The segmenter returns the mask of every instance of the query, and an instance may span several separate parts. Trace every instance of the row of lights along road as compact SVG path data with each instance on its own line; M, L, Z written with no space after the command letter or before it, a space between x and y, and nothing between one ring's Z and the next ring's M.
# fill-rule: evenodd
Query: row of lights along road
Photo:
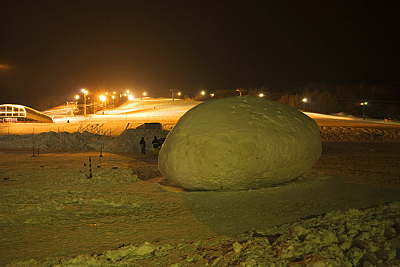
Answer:
M82 94L83 92L84 100L84 115L86 118L87 114L86 109L86 104L88 92L86 89L81 89ZM103 103L104 108L103 115L105 112L106 104L108 92L103 95L98 96ZM126 90L126 93L122 94L122 93L119 94L120 98L122 95L127 96L129 100L133 100L133 96L131 95L129 90ZM363 103L359 104L363 106L363 118L365 121L365 106L369 103L367 102L361 102ZM305 106L308 101L307 97L302 99L303 105L303 110L305 110ZM144 96L148 95L146 94L148 93L140 91L141 100L143 99L143 95ZM116 93L115 90L111 96L113 100L113 108L114 106L114 101ZM172 94L172 100L174 100L174 94L175 90L171 89L170 90ZM206 92L205 91L201 91L200 95L205 96ZM260 93L258 97L264 97L264 93ZM176 93L179 97L181 96L181 92ZM75 95L77 100L80 98L79 95ZM212 92L210 95L212 98L214 95ZM240 94L241 96L241 91Z

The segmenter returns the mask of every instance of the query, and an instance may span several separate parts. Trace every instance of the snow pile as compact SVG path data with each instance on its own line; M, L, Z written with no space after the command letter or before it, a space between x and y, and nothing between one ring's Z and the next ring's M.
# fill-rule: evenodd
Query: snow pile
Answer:
M341 127L333 126L320 126L321 138L325 141L350 141L373 142L400 142L400 131L394 130L386 130L370 128Z
M266 237L270 241L269 254L273 258L262 259L263 255L259 254L260 259L254 257L256 262L260 260L277 261L287 260L287 262L299 261L299 263L315 264L317 266L399 266L400 262L400 202L395 202L389 204L364 210L351 209L347 211L335 211L322 216L304 220L300 222L287 224L262 232L253 234L253 236ZM244 245L248 244L251 248L251 241L247 241Z
M98 139L101 136L87 132L79 133L77 132L73 133L63 132L59 133L53 132L45 132L35 135L16 135L0 136L0 147L3 148L31 149L33 148L43 150L69 151L78 150L89 150L94 149L88 143L90 141Z
M109 133L109 130L106 129L106 124L102 123L100 124L81 124L78 129L78 132L83 133L83 132L87 132L95 134L104 135Z
M105 149L112 152L133 152L131 151L139 152L141 151L140 144L139 144L141 137L144 137L146 144L146 150L151 151L153 150L151 143L155 135L158 138L165 138L169 132L165 130L147 129L127 129L113 140Z
M41 261L32 260L26 261L14 261L10 266L124 266L168 266L172 267L195 266L316 266L400 266L400 202L395 202L389 204L363 210L351 209L347 211L337 211L296 222L279 226L261 231L253 231L249 233L243 233L235 238L231 237L222 238L217 241L213 240L200 240L196 242L173 244L152 245L147 242L140 246L131 245L99 254L89 255L84 254L77 257L63 260L55 258L48 258Z
M295 109L280 103L253 96L245 96L220 99L205 102L189 110L178 122L169 135L159 155L159 169L165 178L182 187L191 190L237 190L263 187L288 181L294 179L310 169L319 158L321 154L321 142L319 129L314 120Z

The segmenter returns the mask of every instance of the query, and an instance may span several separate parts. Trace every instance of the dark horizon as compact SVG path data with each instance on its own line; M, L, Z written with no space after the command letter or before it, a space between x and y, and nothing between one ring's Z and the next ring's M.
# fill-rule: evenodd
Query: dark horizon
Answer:
M206 1L29 1L2 1L1 8L0 30L2 38L0 46L0 77L1 103L15 103L31 105L32 100L47 96L65 97L65 101L71 101L81 88L86 88L91 92L122 91L129 89L137 95L139 91L147 91L150 96L168 96L171 88L192 96L203 90L210 91L243 87L267 87L277 90L288 90L312 82L385 84L397 87L400 67L398 5L388 1L374 3L359 1L335 2L299 1L228 1L224 2Z

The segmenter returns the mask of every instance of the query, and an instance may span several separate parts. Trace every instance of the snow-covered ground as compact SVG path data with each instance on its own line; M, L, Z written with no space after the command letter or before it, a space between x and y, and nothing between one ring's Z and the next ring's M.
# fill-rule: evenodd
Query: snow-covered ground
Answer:
M132 151L117 155L105 151L101 158L98 145L94 151L82 152L80 145L74 151L53 153L61 143L47 142L52 145L50 151L43 150L39 156L33 157L31 150L2 150L0 176L1 204L0 213L1 235L1 265L20 266L206 266L296 266L372 266L399 266L400 250L400 171L399 162L400 142L387 143L349 142L324 142L324 151L322 157L312 169L296 181L270 188L231 192L186 192L170 184L161 177L157 170L157 157L149 153L142 155ZM113 140L92 134L84 133L81 139L93 145L95 140L106 146ZM89 156L91 157L93 178L89 180ZM46 134L49 141L58 134ZM12 144L19 144L18 139L13 139ZM77 134L69 134L74 141ZM88 142L87 136L96 137ZM127 139L133 136L124 134Z
M400 135L398 130L387 129L329 126L320 126L324 153L312 169L294 181L265 189L225 192L187 192L165 180L157 170L157 158L149 151L144 156L137 152L136 139L145 134L129 130L117 137L110 137L109 130L122 133L130 122L110 123L88 123L53 124L72 130L46 133L47 125L37 126L26 135L0 135L0 266L228 266L400 266ZM149 137L162 134L156 130L146 130ZM33 147L40 147L40 154L32 157ZM89 180L89 156L91 160L92 176Z

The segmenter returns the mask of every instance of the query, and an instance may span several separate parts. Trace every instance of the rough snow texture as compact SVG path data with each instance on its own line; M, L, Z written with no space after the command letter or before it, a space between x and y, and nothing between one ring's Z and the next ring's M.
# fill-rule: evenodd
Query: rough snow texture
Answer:
M165 138L169 132L165 130L143 129L128 129L123 132L110 143L106 148L107 151L118 152L130 152L132 151L137 152L141 152L140 143L141 136L145 138L146 144L146 151L153 151L152 142L155 135L158 138Z
M268 266L272 267L281 266L342 266L346 267L357 266L400 266L399 246L400 242L400 202L396 202L364 210L352 209L345 211L336 211L320 216L292 223L282 225L262 231L255 231L241 234L236 239L228 238L211 244L204 240L185 244L164 244L160 246L151 245L147 242L140 246L131 245L115 250L110 250L98 255L91 255L83 254L76 257L63 260L56 258L48 258L44 260L15 261L9 266L153 266L168 266L172 267L195 266Z
M319 129L315 122L310 118L297 110L278 102L269 101L258 97L246 96L220 99L203 103L188 111L178 122L168 136L163 148L159 155L159 169L165 178L188 190L236 190L263 187L288 181L294 179L310 169L319 158L321 153L321 141Z
M0 148L17 149L30 149L35 148L35 152L39 148L41 152L50 150L55 151L71 151L94 150L100 150L102 145L107 145L104 150L112 152L141 152L139 142L142 136L144 137L147 145L145 150L152 151L153 149L151 143L155 135L156 136L165 138L169 132L165 130L135 129L127 129L117 137L111 141L112 137L87 132L88 131L71 133L65 132L58 133L54 132L46 132L34 135L33 134L25 135L10 135L0 136Z
M59 133L53 132L48 132L35 135L32 134L28 135L9 135L0 137L0 148L7 148L30 149L33 148L43 150L70 151L73 150L88 150L95 149L95 147L89 144L91 141L99 139L99 135L87 132L79 133L77 132L73 133L63 132Z
M387 130L371 128L361 128L349 127L327 126L320 126L321 138L325 141L347 141L370 142L400 142L400 131L394 130Z

